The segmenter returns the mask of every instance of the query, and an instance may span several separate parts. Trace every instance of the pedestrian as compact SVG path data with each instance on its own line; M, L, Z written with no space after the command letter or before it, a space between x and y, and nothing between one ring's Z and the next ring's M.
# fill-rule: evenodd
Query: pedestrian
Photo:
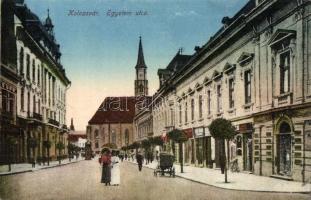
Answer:
M102 174L101 183L105 183L106 187L108 185L110 185L111 179L111 154L109 149L103 149L103 153L101 157L102 170Z
M159 151L156 151L156 159L158 163L159 160Z
M129 159L128 158L127 152L125 155L125 160Z
M111 162L112 166L111 167L111 185L118 186L120 183L120 169L119 164L120 160L118 156L117 155L117 151L112 151L112 155Z
M138 168L140 172L142 170L142 166L144 158L142 155L143 154L138 153L136 156L137 164L138 162Z

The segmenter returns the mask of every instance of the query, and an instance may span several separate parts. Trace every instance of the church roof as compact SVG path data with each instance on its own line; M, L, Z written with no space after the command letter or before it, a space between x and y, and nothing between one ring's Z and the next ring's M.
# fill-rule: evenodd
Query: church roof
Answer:
M94 124L117 123L132 123L135 115L135 106L137 101L136 97L106 97L105 99L91 119L87 122L91 125Z
M135 67L136 68L147 68L146 63L145 65L143 50L141 38L140 36L139 45L138 54L137 63Z

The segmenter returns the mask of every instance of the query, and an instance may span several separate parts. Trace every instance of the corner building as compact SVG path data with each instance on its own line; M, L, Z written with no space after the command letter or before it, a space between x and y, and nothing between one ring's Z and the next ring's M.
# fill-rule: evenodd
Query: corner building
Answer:
M208 42L201 47L195 47L196 51L188 62L180 69L170 75L166 80L167 84L160 87L159 92L170 91L172 102L176 102L173 127L185 130L190 136L190 140L185 145L185 162L198 166L217 167L218 142L211 138L208 129L209 124L216 118L225 118L231 120L236 127L239 133L230 143L230 161L238 159L239 169L259 175L274 176L295 181L310 181L311 147L311 87L310 83L311 79L311 28L311 2L302 0L295 1L287 0L250 0L243 8L232 17L224 17L222 21L223 26ZM164 121L168 119L166 113L171 112L166 108L161 115L161 104L171 105L165 100L169 96L163 95L153 112L154 124L154 135L162 135L164 125L160 126L156 123L158 116Z

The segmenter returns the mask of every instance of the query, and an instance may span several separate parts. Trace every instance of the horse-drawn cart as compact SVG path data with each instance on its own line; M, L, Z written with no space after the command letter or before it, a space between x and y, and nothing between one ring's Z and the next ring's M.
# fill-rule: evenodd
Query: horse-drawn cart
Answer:
M157 176L158 174L158 173L163 176L166 174L168 174L173 177L175 177L175 169L173 165L174 161L174 155L167 153L160 153L160 162L157 167L154 171L154 176Z

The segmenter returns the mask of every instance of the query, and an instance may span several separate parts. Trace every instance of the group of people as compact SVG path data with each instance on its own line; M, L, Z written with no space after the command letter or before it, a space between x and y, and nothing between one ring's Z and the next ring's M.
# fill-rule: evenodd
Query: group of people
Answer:
M118 152L116 151L112 151L112 152L108 149L104 149L101 156L99 160L102 165L102 172L101 183L105 183L106 187L108 185L112 185L116 186L120 184L120 169L119 164L120 160L118 156Z

